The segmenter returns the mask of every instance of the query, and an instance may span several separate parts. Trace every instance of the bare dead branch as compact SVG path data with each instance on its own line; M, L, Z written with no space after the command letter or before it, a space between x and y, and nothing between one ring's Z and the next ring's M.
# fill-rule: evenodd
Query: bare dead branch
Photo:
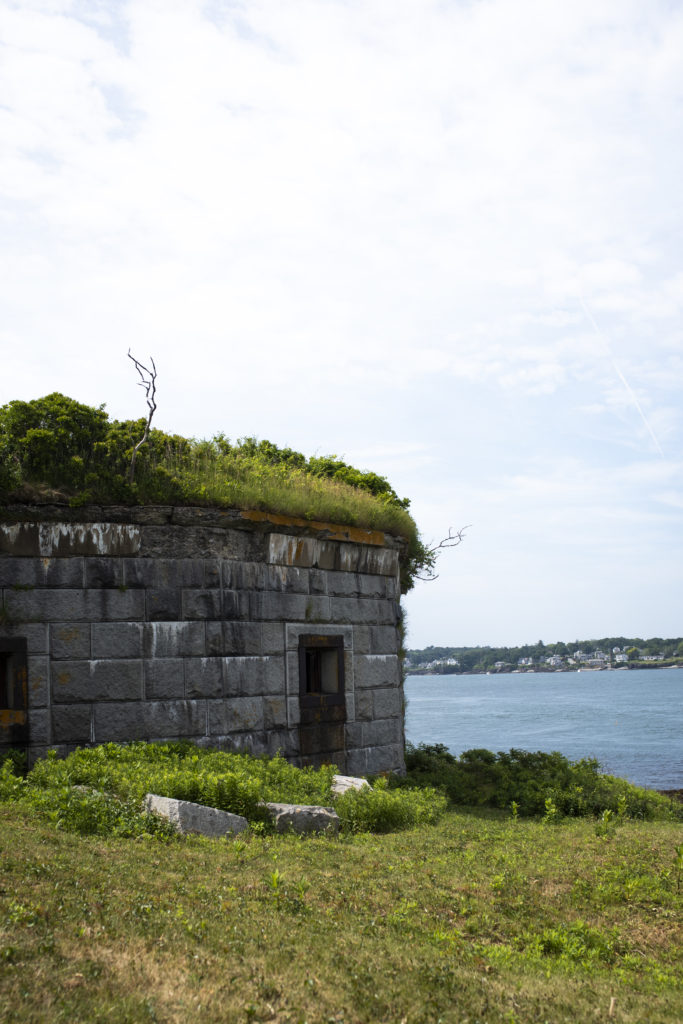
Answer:
M470 528L471 524L455 531L450 526L447 536L433 546L426 548L426 553L420 568L415 574L415 578L420 581L431 582L439 578L437 573L434 571L436 562L441 552L446 549L456 547L462 543L464 539L466 530Z
M146 401L149 411L142 439L138 442L133 451L128 477L128 481L131 485L134 480L135 467L137 452L148 439L152 420L156 407L156 384L157 372L153 358L150 355L151 369L138 361L131 353L130 348L127 355L133 362L141 379L138 383L146 392Z

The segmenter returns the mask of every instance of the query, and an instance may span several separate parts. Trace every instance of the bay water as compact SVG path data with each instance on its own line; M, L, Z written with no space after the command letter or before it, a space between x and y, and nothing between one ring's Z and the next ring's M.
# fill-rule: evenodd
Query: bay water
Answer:
M603 770L645 787L660 789L683 789L683 669L632 670L433 676L407 676L406 739L415 745L441 743L456 755L473 748L485 748L497 752L516 748L528 751L558 751L572 760L588 757L597 757Z

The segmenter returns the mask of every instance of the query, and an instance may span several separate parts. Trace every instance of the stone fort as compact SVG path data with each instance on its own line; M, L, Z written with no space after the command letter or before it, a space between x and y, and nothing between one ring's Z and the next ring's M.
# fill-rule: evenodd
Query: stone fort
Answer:
M403 770L403 698L400 650L399 562L402 541L381 532L312 522L264 512L188 507L134 507L43 505L6 505L0 516L0 749L19 746L28 752L29 764L52 748L64 755L78 746L114 741L186 739L207 746L261 755L279 752L298 765L332 763L351 775Z

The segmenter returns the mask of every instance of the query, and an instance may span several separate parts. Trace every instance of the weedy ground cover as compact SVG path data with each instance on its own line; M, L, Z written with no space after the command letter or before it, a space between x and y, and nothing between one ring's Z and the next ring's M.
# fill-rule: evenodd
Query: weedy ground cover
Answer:
M601 833L592 819L572 819L551 825L490 810L450 811L436 824L384 835L348 833L338 838L253 835L233 840L80 837L59 829L24 802L0 802L0 1019L9 1022L262 1022L476 1022L605 1022L669 1024L682 1020L680 823L623 820L618 827Z
M9 759L0 772L0 798L27 802L62 828L86 834L131 836L167 834L168 830L156 817L142 814L140 810L146 792L211 806L245 816L253 825L267 831L269 818L262 801L326 805L333 804L331 787L336 768L332 765L317 769L299 769L280 757L262 758L201 748L187 742L156 744L138 742L126 745L112 743L76 751L63 760L51 753L46 759L39 760L24 780L16 775L16 763ZM438 820L446 807L446 798L434 789L391 790L385 780L379 779L372 790L352 791L333 800L344 830L386 832Z

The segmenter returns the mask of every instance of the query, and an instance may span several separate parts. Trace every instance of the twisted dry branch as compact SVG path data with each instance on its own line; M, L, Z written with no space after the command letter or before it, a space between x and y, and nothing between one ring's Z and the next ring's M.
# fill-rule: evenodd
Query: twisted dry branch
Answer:
M131 353L130 348L127 355L133 362L141 379L137 384L145 389L146 401L149 411L143 436L134 448L128 478L129 485L133 483L134 479L135 467L137 452L148 439L152 418L157 407L155 398L156 394L156 384L157 372L153 358L150 355L151 369L138 361Z

